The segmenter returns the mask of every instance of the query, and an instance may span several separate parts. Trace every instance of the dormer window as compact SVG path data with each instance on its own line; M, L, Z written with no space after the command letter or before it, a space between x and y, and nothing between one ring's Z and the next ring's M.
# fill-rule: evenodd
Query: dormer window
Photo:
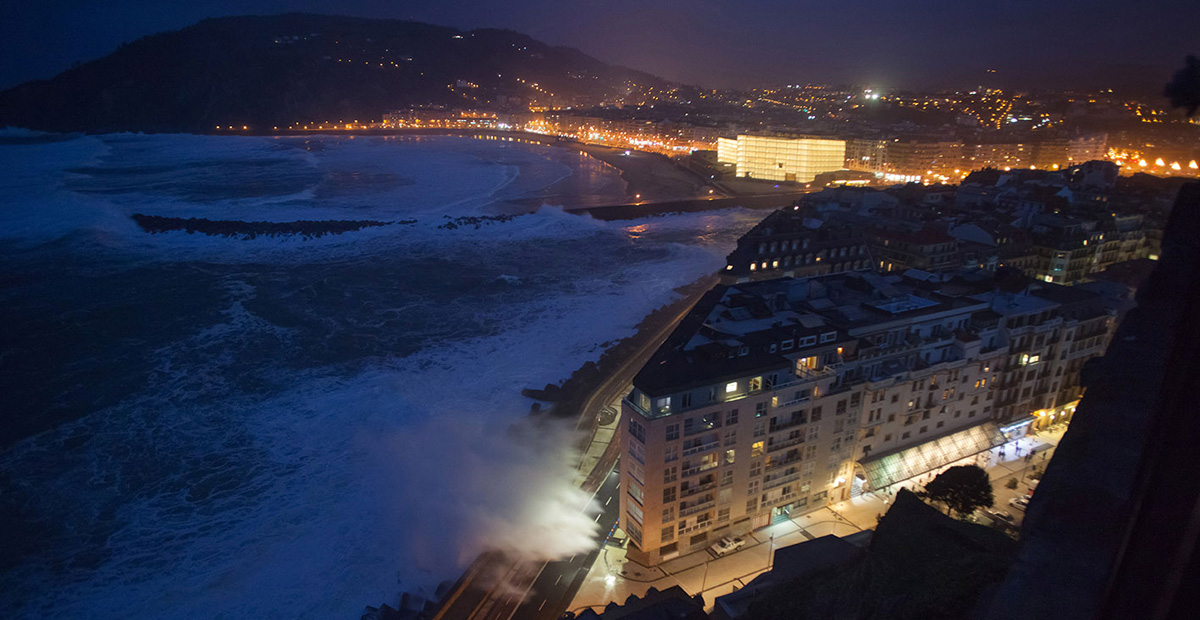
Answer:
M820 340L821 343L833 342L836 338L836 332L829 332L821 335Z
M726 383L725 392L728 394L734 393L737 391L738 385L736 381Z
M786 340L781 343L781 347L783 351L791 350L794 346L794 340Z

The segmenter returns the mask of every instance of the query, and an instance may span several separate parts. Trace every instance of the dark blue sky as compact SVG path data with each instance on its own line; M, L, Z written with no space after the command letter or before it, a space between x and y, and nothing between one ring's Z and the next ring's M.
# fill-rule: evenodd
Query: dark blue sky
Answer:
M551 44L574 46L604 61L642 69L672 80L716 86L795 82L846 82L913 87L969 85L991 67L1002 85L1097 85L1104 81L1146 80L1163 84L1187 53L1200 53L1199 7L1194 0L1011 0L1007 1L853 0L814 2L803 0L498 0L494 2L459 0L346 0L334 3L311 0L42 0L9 5L0 21L0 89L28 80L51 77L76 62L104 56L121 43L160 31L180 28L210 16L300 11L401 18L463 28L496 27L520 31Z

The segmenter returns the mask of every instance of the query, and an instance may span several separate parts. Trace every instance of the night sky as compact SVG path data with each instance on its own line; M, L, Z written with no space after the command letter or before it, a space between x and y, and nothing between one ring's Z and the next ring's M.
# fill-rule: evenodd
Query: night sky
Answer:
M512 0L485 2L462 0L346 0L334 3L311 0L190 0L181 3L156 0L45 0L9 4L0 23L0 89L31 79L49 78L76 62L102 57L122 43L153 33L187 26L206 17L298 11L410 19L466 29L485 27L514 29L551 44L574 46L604 61L647 71L668 79L716 87L795 83L851 83L910 88L953 87L992 82L999 87L1122 86L1140 80L1161 85L1190 53L1200 53L1200 30L1196 0L1013 0L1007 1L854 0L814 2L799 0Z

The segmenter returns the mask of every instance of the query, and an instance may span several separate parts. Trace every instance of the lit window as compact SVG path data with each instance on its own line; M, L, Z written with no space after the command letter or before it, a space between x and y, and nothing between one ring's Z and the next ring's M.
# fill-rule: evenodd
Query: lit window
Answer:
M729 393L733 393L737 391L737 381L727 383L725 390L727 394Z

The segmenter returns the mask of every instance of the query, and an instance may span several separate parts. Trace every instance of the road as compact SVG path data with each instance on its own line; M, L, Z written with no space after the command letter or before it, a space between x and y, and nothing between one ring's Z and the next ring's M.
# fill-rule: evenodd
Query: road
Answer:
M549 562L543 566L539 576L527 594L526 601L516 609L513 620L556 620L566 611L605 545L617 522L619 499L619 476L613 468L593 498L595 503L603 509L595 518L599 526L595 547L586 554L580 554L565 560Z
M497 553L490 553L480 557L455 588L445 604L435 616L435 620L462 618L469 620L555 620L568 608L611 534L618 517L619 476L615 469L610 471L592 498L589 507L598 506L602 509L595 517L598 527L595 544L591 550L564 560L543 562L515 561ZM479 588L478 583L485 580L498 582ZM502 575L499 580L488 580L486 575Z
M433 620L554 620L566 610L602 549L606 538L618 518L619 502L616 488L619 478L614 468L617 461L619 442L613 440L583 485L585 492L594 489L594 501L604 509L596 518L601 527L596 546L591 552L565 560L538 564L518 561L496 552L488 552L479 557L448 593L445 601L434 615ZM703 289L682 304L680 311L591 392L580 409L579 428L594 427L601 410L624 395L636 374L700 297L717 280L714 274ZM487 576L502 575L498 585Z

